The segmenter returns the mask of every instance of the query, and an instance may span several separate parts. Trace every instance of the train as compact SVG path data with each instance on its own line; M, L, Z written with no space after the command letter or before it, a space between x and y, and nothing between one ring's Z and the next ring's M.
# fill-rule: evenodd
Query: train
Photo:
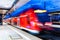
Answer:
M15 17L9 18L3 21L8 22L8 24L14 25L15 26L21 29L23 29L30 32L30 33L37 34L38 34L45 29L46 30L53 30L53 28L47 26L51 26L52 24L51 20L50 22L50 17L45 13L46 14L42 13L41 14L39 13L35 13L34 10L35 9L30 8L32 9L27 10L27 11L22 13L17 17ZM40 18L39 14L42 16ZM45 18L42 18L43 17ZM40 22L40 20L41 20L41 21Z

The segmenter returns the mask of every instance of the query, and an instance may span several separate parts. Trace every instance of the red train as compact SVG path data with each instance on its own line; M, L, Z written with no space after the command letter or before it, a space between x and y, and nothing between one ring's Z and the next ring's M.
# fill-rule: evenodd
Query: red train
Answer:
M44 25L41 21L40 23L39 21L35 13L34 14L34 9L30 9L27 11L22 13L20 16L11 18L12 19L7 19L7 22L11 22L12 25L16 25L20 28L28 31L32 33L38 33L44 29L53 30L52 29L48 29L50 28L48 26L52 25L52 22L46 22ZM45 29L45 27L46 27L46 28Z

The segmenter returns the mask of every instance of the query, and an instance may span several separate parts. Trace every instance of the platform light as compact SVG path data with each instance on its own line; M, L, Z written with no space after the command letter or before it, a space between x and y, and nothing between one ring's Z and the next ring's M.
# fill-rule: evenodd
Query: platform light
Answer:
M47 10L34 10L35 13L42 13L47 12Z
M16 0L0 0L0 8L10 8Z

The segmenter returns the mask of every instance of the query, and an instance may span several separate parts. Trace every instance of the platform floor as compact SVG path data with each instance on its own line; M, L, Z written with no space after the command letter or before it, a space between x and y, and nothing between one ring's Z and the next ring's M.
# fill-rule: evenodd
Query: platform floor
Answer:
M3 25L0 25L0 40L24 40L21 36L14 31L9 28L10 26L11 28L13 27L6 24L7 23L3 23ZM51 26L56 27L60 28L60 25L53 25ZM29 37L26 33L25 35ZM57 39L58 37L55 39L59 40L60 40L60 39ZM31 34L30 36L32 37ZM33 37L35 38L37 37ZM21 32L21 31L20 30L20 32ZM36 40L37 39L35 39L35 40ZM59 38L60 38L60 37L59 37Z
M20 36L15 32L9 28L8 29L8 25L4 23L2 24L4 25L0 25L0 40L22 40L21 36Z

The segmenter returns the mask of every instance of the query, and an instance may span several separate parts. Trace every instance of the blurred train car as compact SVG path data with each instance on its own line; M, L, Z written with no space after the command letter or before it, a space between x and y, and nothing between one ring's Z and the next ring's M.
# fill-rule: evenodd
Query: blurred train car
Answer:
M11 23L11 18L4 20L4 22L10 25Z
M17 25L17 24L18 20L17 22L17 17L13 17L11 20L11 25Z
M43 29L51 30L49 28L51 27L46 27L52 25L52 22L51 22L48 20L48 21L47 20L44 21L44 25L42 21L40 21L41 16L39 19L38 16L36 13L34 13L34 9L29 9L29 10L27 10L26 12L24 12L19 16L18 17L14 17L9 20L6 20L10 22L10 20L12 25L17 25L20 28L29 31L31 33L39 34L39 32L43 31ZM43 17L46 17L46 15L45 16L43 15ZM43 19L44 20L44 18ZM49 17L48 17L49 18ZM42 19L41 19L42 20ZM49 21L49 22L48 22Z

